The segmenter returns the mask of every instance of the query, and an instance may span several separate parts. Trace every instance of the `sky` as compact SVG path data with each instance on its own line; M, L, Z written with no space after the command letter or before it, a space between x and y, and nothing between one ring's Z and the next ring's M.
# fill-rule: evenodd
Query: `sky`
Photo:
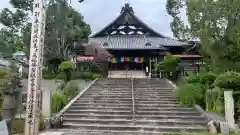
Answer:
M170 23L173 19L167 14L165 6L166 4L166 0L84 0L84 2L80 3L76 0L71 0L71 5L80 12L84 17L85 22L86 22L91 25L92 33L96 32L107 25L117 17L120 13L121 9L124 5L124 4L128 2L133 8L136 16L143 21L148 25L158 32L166 36L171 37L172 37L172 33L170 27ZM11 7L9 4L9 0L1 0L0 9L2 9L6 7Z

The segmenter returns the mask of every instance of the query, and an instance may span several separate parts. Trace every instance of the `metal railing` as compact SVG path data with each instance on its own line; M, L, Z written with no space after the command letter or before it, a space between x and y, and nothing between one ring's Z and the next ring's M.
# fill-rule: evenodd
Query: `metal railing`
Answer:
M133 78L131 73L131 85L132 99L132 111L133 115L132 113L134 120L135 118L135 96L133 82Z

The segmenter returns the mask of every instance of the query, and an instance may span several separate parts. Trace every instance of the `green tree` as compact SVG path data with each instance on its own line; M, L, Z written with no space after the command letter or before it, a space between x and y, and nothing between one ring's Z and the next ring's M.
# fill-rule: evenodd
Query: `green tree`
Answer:
M22 10L17 9L16 11L11 11L10 9L6 8L5 8L1 11L0 16L0 23L4 26L0 31L0 49L5 56L11 56L11 54L17 51L22 51L24 46L19 33L20 33L23 26L24 26L24 22L28 19L27 14Z
M180 15L181 9L185 8L186 3L185 2L184 0L167 0L166 8L167 12L173 19L173 20L170 24L171 29L174 37L180 40L184 40L185 41L191 39L192 37L191 35L189 26L185 24Z
M45 58L45 63L51 67L53 66L56 72L59 64L64 60L68 60L72 52L72 48L74 43L87 39L91 32L89 25L85 23L81 14L70 6L69 5L66 0L50 0L48 4L47 12L45 40L44 54ZM8 9L1 14L0 22L6 26L12 26L12 24L16 25L14 30L18 30L18 32L13 31L17 34L18 47L16 48L21 48L21 50L24 50L28 55L29 53L31 34L31 23L26 20L30 14L26 14L32 12L32 4L33 0L10 0L11 5L16 9L15 21L12 20L13 12ZM6 38L15 39L15 38L9 38L15 36L3 35L5 36L0 36L0 43L3 42L2 46L4 47L9 46L13 47L14 46L6 42ZM12 48L13 52L17 49L13 49ZM17 11L21 13L17 14ZM19 24L18 20L21 20ZM16 41L14 39L14 44Z
M188 0L188 3L185 5L187 12L189 24L190 25L189 30L193 36L201 40L202 47L202 54L206 57L210 58L211 60L212 69L218 72L222 72L229 69L240 70L240 66L239 62L240 58L240 54L238 53L240 50L240 42L239 38L240 34L240 15L239 11L240 7L240 1L236 0ZM167 0L175 2L171 2L175 6L168 6L170 11L175 11L176 7L183 5L183 1L175 0ZM182 27L179 24L178 27ZM176 14L180 14L176 12Z

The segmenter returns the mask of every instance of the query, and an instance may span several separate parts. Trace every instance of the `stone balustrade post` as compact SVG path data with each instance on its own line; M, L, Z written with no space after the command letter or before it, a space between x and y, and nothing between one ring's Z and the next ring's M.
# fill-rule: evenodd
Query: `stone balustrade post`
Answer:
M224 97L225 113L225 119L227 123L231 129L235 129L235 125L234 114L234 102L233 95L233 91L224 91Z

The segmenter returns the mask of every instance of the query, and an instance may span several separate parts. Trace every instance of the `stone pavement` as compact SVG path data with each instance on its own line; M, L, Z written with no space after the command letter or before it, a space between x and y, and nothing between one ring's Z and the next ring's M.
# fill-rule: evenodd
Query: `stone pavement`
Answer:
M146 78L145 72L140 70L139 71L137 70L128 70L130 71L122 70L118 70L114 71L109 71L109 76L107 77L112 78L132 78L130 77L135 78Z
M44 132L42 133L38 134L40 135L63 135L65 133L63 132Z

